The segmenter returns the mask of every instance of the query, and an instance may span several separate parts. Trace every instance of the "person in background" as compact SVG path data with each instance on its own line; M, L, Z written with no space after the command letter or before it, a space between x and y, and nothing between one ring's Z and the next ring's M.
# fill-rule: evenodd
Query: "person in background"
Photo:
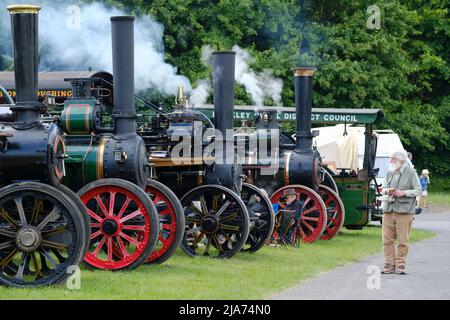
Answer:
M397 273L402 275L406 274L406 262L409 249L409 238L412 226L415 209L415 198L421 194L421 186L416 171L407 164L407 154L405 150L400 150L393 153L390 158L390 167L383 185L383 193L388 196L383 206L382 235L385 263L382 273L387 274ZM398 240L398 246L395 247L395 240Z
M427 188L429 183L429 172L427 169L423 169L423 170L420 176L420 182L422 189L422 190L419 201L419 207L422 208L427 208L428 206L427 200L428 194Z

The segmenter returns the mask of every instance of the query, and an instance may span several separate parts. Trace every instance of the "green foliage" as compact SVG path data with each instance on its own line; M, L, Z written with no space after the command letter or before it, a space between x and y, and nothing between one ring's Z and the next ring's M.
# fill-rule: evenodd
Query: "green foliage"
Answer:
M431 193L439 192L443 192L447 193L447 196L450 201L450 178L441 178L437 177L435 178L431 177L430 179L430 183L428 186L428 191Z
M374 1L364 0L317 0L313 1L275 0L102 0L109 5L113 5L137 15L151 15L164 26L164 44L167 61L178 67L180 73L190 78L194 85L198 80L209 76L209 70L200 60L202 46L207 45L227 50L236 44L250 51L255 60L251 67L255 70L272 69L275 76L285 81L281 100L285 106L293 106L294 102L291 68L297 64L310 64L317 67L314 89L314 102L316 107L349 108L381 108L386 112L387 122L382 126L390 128L399 133L407 150L413 153L416 166L428 168L434 176L450 177L450 109L450 45L450 29L448 0L379 0L375 3L381 8L381 29L369 30L366 25L369 14L365 12ZM236 86L236 104L250 104L251 100L243 88ZM164 98L148 90L145 95L160 101ZM0 68L5 68L4 63L0 57Z

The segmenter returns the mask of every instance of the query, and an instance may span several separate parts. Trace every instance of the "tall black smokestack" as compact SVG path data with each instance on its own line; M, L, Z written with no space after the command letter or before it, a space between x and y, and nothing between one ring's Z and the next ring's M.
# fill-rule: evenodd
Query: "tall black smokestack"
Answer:
M115 108L113 116L114 118L115 135L127 135L136 134L136 124L135 120L136 116L134 92L134 17L130 16L118 16L116 17L111 17L112 27L112 42L113 64L114 88L114 104Z
M308 152L312 150L312 143L313 135L311 131L312 100L312 80L314 72L316 69L312 67L297 67L293 69L295 80L295 101L297 118L296 143L296 152Z
M12 5L7 7L11 17L11 25L13 42L14 60L14 68L17 98L16 99L16 106L11 108L15 114L15 121L27 123L39 121L42 110L42 105L38 103L37 93L38 83L38 15L40 10L40 6L28 5Z
M212 56L213 60L213 76L214 98L214 106L215 114L214 116L216 129L220 130L225 138L226 129L233 129L234 96L235 72L235 52L214 52Z

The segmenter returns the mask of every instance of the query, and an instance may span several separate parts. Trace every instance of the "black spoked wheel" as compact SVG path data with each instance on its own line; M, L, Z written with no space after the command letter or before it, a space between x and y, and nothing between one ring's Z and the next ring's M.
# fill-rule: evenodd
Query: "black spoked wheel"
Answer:
M84 249L78 260L78 263L81 263L89 247L91 230L90 222L90 218L87 212L87 210L84 204L75 192L74 193L71 189L64 185L60 184L58 187L59 191L60 190L74 202L77 206L81 214L82 219L82 223L84 224L86 232L85 233Z
M78 259L83 254L85 239L85 230L81 215L77 206L65 194L53 187L40 183L28 182L10 185L0 190L0 282L8 286L27 287L45 286L61 283L66 280L69 275L67 271L69 267L78 263Z
M249 234L249 215L245 204L237 194L228 188L216 185L205 185L192 190L184 196L181 200L185 214L186 226L184 238L181 244L181 248L190 256L203 256L219 258L229 258L239 252L245 243Z
M275 220L275 215L272 204L267 195L260 189L248 183L243 183L242 188L241 197L246 205L249 212L250 224L250 230L249 237L241 251L253 253L262 248L270 239L274 230Z

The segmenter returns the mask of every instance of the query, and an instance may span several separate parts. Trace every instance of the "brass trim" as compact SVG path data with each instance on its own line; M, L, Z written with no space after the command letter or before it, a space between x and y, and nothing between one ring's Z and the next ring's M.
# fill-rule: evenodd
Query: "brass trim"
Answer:
M316 68L310 67L301 67L297 68L293 68L294 76L299 77L303 76L304 77L309 77L313 76L315 71L316 71Z
M7 9L10 13L11 14L38 14L41 9L41 7L36 5L24 4L17 4L15 5L11 5L7 7Z

